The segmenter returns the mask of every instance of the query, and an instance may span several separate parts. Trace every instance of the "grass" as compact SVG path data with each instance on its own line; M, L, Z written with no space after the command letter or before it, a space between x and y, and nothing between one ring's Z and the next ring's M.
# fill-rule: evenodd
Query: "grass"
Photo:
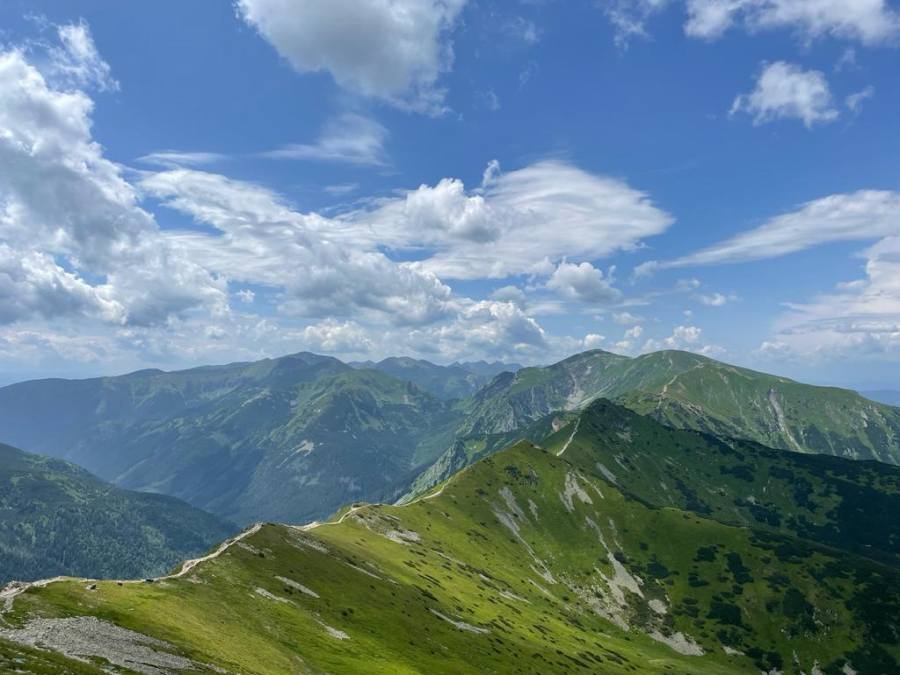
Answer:
M543 450L523 442L480 461L454 476L438 495L403 506L368 505L311 530L269 524L183 578L143 584L100 583L94 591L75 581L55 584L20 595L5 619L19 626L34 616L58 617L89 614L164 640L199 663L247 673L318 672L363 673L754 673L776 667L787 673L841 667L846 661L865 674L867 664L896 663L899 574L895 568L783 534L727 525L680 508L660 507L625 493L603 478L580 433L562 457L554 455L565 428ZM704 655L684 655L649 635L696 646ZM300 592L298 583L316 595Z

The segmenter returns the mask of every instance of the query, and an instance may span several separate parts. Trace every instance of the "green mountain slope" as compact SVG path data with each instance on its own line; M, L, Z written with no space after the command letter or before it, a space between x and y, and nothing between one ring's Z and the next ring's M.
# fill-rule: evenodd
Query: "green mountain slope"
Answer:
M619 489L585 441L595 436L560 428L543 449L522 442L471 465L428 496L405 506L355 506L330 523L305 528L270 525L253 527L211 559L187 567L182 575L147 583L100 582L94 587L76 579L37 587L7 589L0 640L121 660L148 636L154 640L140 658L147 664L170 658L201 673L218 667L231 672L450 673L755 673L772 670L785 673L896 672L900 650L900 574L897 567L772 531L726 524L684 509L658 506ZM110 634L118 635L117 649L102 651ZM63 630L77 640L55 638Z
M375 371L354 369L334 359L306 353L277 359L169 373L147 371L119 377L90 380L28 382L0 389L0 437L30 449L62 456L123 487L174 495L196 506L241 523L264 519L298 522L326 515L353 499L385 500L399 495L417 473L450 444L458 416L450 406L415 387Z
M445 400L460 382L448 376L443 392L436 385L449 371L488 372L498 364L457 364L445 367L406 359L390 359L380 364L400 377L372 369L352 367L332 358L307 354L170 373L143 371L125 376L76 381L45 380L0 387L0 440L33 451L65 458L122 487L169 494L243 525L258 520L299 522L322 517L350 501L391 501L447 477L453 471L522 437L540 441L550 426L599 397L607 397L672 426L709 431L719 436L751 439L775 448L897 463L900 452L900 409L878 404L846 390L808 386L681 352L661 352L632 359L600 351L582 353L548 367L502 373L468 399Z
M580 412L548 414L519 431L460 439L417 479L404 501L411 500L475 461L502 449L518 436L538 444L566 448L566 456L593 465L608 480L629 495L653 506L686 509L725 523L757 528L808 539L892 565L900 565L900 467L882 463L786 452L739 439L722 439L706 433L673 428L600 398Z
M439 398L446 400L466 398L470 396L501 372L517 370L522 367L516 364L477 362L454 363L447 366L438 365L425 360L402 357L390 357L376 363L371 361L351 364L355 367L366 368L380 371L400 380L411 382L421 389Z
M514 374L502 374L473 397L464 430L468 435L511 431L553 411L578 409L595 398L605 397L673 426L706 431L722 436L754 440L770 447L808 453L900 463L900 408L879 404L849 390L801 384L788 379L744 369L686 352L665 351L629 358L598 350L582 353L546 368L525 368Z
M602 399L592 403L578 417L545 442L558 445L564 437L566 457L581 464L593 462L596 470L625 493L655 507L672 507L693 512L729 524L757 528L814 541L900 567L900 467L873 461L854 461L819 455L806 455L770 449L753 442L719 438L703 433L673 429Z
M15 579L34 579L63 574L110 577L130 577L160 574L187 556L198 554L233 531L233 526L173 498L118 489L67 462L29 454L0 444L0 583Z

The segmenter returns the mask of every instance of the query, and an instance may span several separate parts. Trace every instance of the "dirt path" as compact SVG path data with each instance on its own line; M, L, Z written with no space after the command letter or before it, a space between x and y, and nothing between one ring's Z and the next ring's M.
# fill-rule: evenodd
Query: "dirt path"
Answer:
M6 612L12 609L14 598L32 588L44 587L52 583L67 581L86 583L98 581L97 579L78 577L57 576L56 577L28 582L13 581L7 584L0 592L0 600L3 604L0 613ZM159 581L180 578L195 568L199 564L217 558L233 545L245 538L259 531L263 523L256 523L232 538L227 539L212 552L200 558L190 559L183 562L179 571L165 576L153 577L153 581ZM112 579L106 580L122 584L131 584L144 583L143 579Z

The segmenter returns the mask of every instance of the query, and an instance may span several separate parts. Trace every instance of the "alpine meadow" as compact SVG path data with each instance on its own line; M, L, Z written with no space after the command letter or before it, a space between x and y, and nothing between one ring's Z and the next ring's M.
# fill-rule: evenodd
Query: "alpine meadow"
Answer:
M514 0L227 0L222 2L9 0L0 4L0 672L47 675L223 673L247 675L893 675L900 672L900 92L900 4L895 0Z

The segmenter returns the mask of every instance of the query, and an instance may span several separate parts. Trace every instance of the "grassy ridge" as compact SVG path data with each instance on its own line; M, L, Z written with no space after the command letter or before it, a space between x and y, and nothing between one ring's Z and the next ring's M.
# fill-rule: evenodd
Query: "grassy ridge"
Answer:
M721 438L702 433L672 429L605 400L595 401L578 418L578 426L566 455L593 466L631 496L658 507L673 507L690 511L729 524L752 527L811 540L896 566L900 565L900 523L895 516L900 512L900 467L874 462L851 461L820 455L805 455L774 450L752 442ZM558 433L566 437L573 429L574 421Z
M20 627L34 617L94 616L166 641L181 656L237 672L446 673L473 672L574 673L753 673L774 668L787 673L810 672L815 664L830 675L849 664L861 673L889 672L896 667L900 576L896 568L789 536L725 524L681 509L655 506L619 490L600 468L581 435L572 437L561 428L543 450L523 442L465 468L431 496L403 507L363 506L346 511L340 521L308 530L268 524L184 577L148 584L101 583L93 590L78 582L58 583L17 596L5 619Z

